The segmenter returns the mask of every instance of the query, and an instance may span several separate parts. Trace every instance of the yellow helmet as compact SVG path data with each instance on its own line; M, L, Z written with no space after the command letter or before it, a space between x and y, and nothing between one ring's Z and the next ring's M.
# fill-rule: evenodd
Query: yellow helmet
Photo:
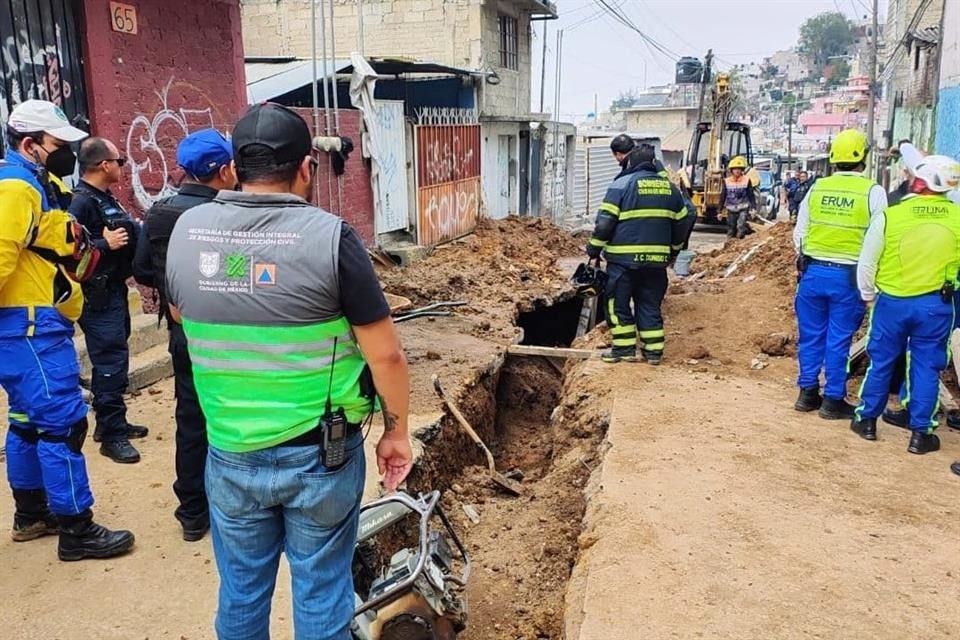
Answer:
M729 169L747 169L748 165L746 158L742 156L735 156L730 162L728 166Z
M846 129L838 134L830 146L829 159L830 164L857 164L865 161L869 148L868 142L865 134L859 130L855 129Z

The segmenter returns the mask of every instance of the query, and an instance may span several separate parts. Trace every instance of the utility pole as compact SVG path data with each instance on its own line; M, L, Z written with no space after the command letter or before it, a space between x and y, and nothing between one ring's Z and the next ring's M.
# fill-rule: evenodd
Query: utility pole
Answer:
M871 149L875 149L875 120L878 60L878 24L879 0L873 0L871 49L870 64L870 82L868 106L867 140ZM867 175L873 176L872 168L876 166L874 160L877 156L876 150L870 156L868 164L869 170Z
M706 92L707 85L711 80L711 68L713 56L711 48L707 53L705 57L703 73L701 80L701 88L697 116L697 125L703 120L703 115Z
M792 171L793 167L792 162L792 137L794 113L795 101L790 103L788 114L788 133L787 150L788 154L787 161L788 171Z
M539 110L540 114L544 112L545 100L545 89L546 67L547 39L547 26L548 20L543 20L543 31L542 38L543 42L542 47L541 72L540 102Z

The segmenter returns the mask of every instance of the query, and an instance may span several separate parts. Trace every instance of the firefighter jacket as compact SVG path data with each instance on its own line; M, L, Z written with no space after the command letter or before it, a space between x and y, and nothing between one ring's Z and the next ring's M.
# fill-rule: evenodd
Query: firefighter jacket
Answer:
M681 250L688 232L687 209L680 191L666 178L659 175L651 165L641 165L624 171L610 186L598 213L595 229L588 248L588 255L599 255L601 249L607 261L628 266L668 266L672 256Z

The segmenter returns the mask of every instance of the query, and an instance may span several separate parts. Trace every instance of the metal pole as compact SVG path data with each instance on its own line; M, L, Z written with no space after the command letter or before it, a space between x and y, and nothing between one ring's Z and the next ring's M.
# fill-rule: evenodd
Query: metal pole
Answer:
M545 96L546 61L547 45L547 20L543 20L543 33L542 37L543 43L542 49L541 72L541 80L539 110L540 114L544 112Z
M338 97L337 65L336 50L334 8L334 0L329 0L330 14L330 26L332 69L333 104L334 112L335 134L339 136L340 132L339 104Z
M559 168L559 124L560 94L562 75L562 51L563 31L561 28L557 34L556 71L554 119L553 162L553 171L552 175L553 187L552 192L554 201L551 214L554 220L557 220L560 213L559 206L562 206L562 200L558 199L557 180Z
M787 150L788 154L787 161L789 171L792 171L793 167L792 162L792 135L793 125L794 109L795 103L791 102L788 115L788 133Z
M321 44L323 64L323 75L324 107L325 118L324 127L324 134L329 136L330 130L330 99L328 82L329 76L326 37L326 25L325 8L322 0L318 0L314 0L314 5L318 1L320 2L320 16Z
M358 51L362 57L364 53L364 30L363 7L363 0L357 0L358 26Z
M872 150L875 146L875 120L877 73L878 29L879 0L873 0L872 27L872 32L870 66L870 86L868 108L867 139ZM870 156L868 165L871 169L875 164L874 159L878 156L875 150ZM867 175L872 175L874 171L870 170Z
M320 134L319 119L319 115L318 76L317 61L316 4L316 0L311 0L311 34L312 56L312 71L313 77L312 98L314 133L315 136Z

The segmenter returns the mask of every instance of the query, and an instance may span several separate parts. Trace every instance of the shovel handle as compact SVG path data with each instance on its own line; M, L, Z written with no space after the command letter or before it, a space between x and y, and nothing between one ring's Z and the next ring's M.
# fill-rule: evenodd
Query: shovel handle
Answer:
M463 415L455 404L448 398L440 381L438 376L434 373L432 380L435 390L440 398L447 406L455 418L473 441L483 450L486 457L488 467L491 471L495 471L495 462L491 452L483 442L477 433Z

